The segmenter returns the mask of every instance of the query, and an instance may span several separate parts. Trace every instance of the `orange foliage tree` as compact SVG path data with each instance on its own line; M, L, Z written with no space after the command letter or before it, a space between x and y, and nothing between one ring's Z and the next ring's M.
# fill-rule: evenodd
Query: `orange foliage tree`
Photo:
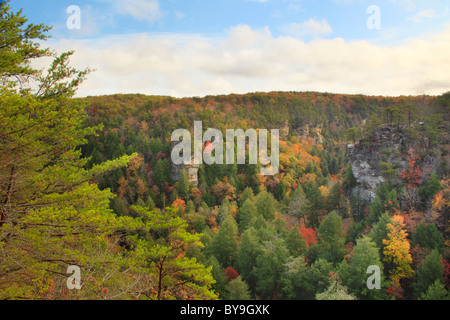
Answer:
M420 186L422 182L422 173L417 163L420 157L416 154L414 154L414 151L415 150L411 149L407 152L409 156L408 159L408 166L406 169L399 173L402 178L407 182L405 183L408 188L412 188Z

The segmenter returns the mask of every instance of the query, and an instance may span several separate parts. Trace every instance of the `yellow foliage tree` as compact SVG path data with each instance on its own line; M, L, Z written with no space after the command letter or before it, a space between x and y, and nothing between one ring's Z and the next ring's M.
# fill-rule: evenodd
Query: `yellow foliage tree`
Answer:
M328 187L326 186L320 186L319 189L324 197L327 197L328 196L330 191Z
M385 245L383 252L385 256L384 261L392 264L392 268L390 271L390 278L396 286L400 287L400 280L404 278L410 278L414 275L414 271L411 266L413 261L410 252L410 244L407 238L407 233L405 229L404 218L399 215L395 215L391 218L391 222L387 226L389 232L387 238L382 240Z

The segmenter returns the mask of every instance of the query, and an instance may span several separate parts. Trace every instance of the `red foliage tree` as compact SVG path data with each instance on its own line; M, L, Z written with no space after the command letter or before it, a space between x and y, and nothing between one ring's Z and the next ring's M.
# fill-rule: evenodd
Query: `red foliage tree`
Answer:
M443 266L443 275L444 283L446 288L450 288L450 261L448 260L444 260L444 259L442 260Z
M306 241L308 246L308 248L313 244L317 242L317 232L312 228L299 228L299 230L302 235Z
M228 279L228 283L229 282L235 279L240 276L239 275L238 272L233 268L230 266L226 268L224 272L225 272L225 277Z
M404 289L399 286L395 284L392 284L386 291L389 295L394 297L397 300L402 300L404 296Z
M409 188L411 188L420 186L422 182L422 173L419 166L418 165L418 160L420 160L419 156L416 154L414 154L414 149L410 148L407 152L409 156L408 159L408 167L403 171L399 173L402 179L406 180L405 185Z

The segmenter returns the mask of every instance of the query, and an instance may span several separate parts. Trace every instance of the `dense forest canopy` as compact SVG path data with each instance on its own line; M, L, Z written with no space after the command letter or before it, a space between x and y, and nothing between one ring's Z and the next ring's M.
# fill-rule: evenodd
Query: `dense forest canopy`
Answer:
M184 98L128 94L75 98L76 89L92 70L75 70L68 64L73 51L59 54L40 47L41 40L46 40L49 26L28 24L21 12L13 12L6 1L0 4L0 78L0 121L2 128L0 135L0 299L230 299L234 300L273 299L297 300L302 299L447 299L450 284L449 211L450 203L449 156L450 95L386 97L309 92L265 92ZM274 176L260 176L259 164L202 164L194 168L175 167L171 160L171 133L178 128L192 130L194 121L202 121L204 129L280 129L280 171ZM372 167L377 182L371 199L364 198L359 192L373 186L363 181L358 166L363 162ZM82 269L81 288L73 290L67 283L69 265ZM46 72L33 69L31 61L41 57L52 57L53 61ZM368 288L368 267L380 271L377 288Z

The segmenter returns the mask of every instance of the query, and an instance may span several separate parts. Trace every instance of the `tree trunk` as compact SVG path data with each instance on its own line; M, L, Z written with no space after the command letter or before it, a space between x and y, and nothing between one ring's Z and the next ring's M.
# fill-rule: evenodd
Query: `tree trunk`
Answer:
M158 267L159 272L158 275L159 279L158 280L158 285L157 300L161 300L162 288L163 270L164 267L162 262Z

